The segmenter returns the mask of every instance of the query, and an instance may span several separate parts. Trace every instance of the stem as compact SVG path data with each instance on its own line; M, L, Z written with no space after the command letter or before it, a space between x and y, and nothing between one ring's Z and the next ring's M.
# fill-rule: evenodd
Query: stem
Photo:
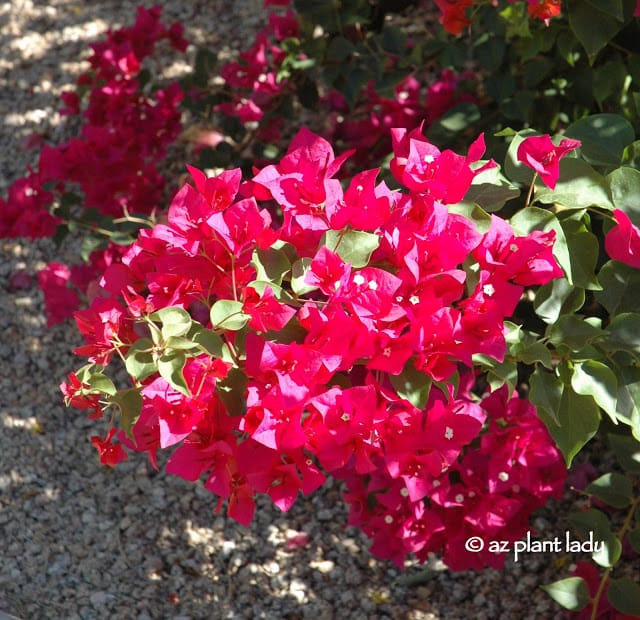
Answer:
M232 253L231 256L231 273L233 293L234 301L238 301L235 272L235 257Z
M640 503L640 495L632 502L624 521L620 529L615 535L622 544L622 542L627 532L631 530L631 526L634 514ZM592 604L593 605L590 618L591 620L595 620L597 616L597 610L604 591L605 586L614 567L608 567L603 574L597 591L593 599Z
M528 192L525 203L525 208L529 206L531 201L535 184L538 174L539 173L535 172L534 173Z
M340 245L343 238L347 230L345 226L340 232L338 239L334 248L333 247L333 252L337 253L337 250Z
M153 223L150 220L133 216L126 215L126 216L119 218L114 219L113 222L115 224L129 222L142 224L150 228L153 227Z

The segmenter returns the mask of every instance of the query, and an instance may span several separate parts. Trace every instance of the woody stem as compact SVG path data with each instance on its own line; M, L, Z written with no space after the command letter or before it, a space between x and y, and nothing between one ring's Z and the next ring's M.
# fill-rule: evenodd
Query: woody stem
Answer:
M537 179L538 174L539 173L535 172L534 173L528 192L525 203L525 207L529 207L533 193L534 188L536 179Z

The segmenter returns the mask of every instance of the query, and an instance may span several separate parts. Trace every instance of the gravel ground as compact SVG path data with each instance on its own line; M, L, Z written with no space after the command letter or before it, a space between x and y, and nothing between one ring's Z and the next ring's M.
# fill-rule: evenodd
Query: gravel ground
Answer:
M97 427L81 413L62 407L58 384L79 362L70 352L81 340L71 324L47 328L42 309L42 296L33 277L38 269L61 253L63 260L78 261L71 243L55 254L49 242L0 242L0 611L23 619L120 619L335 618L368 619L558 618L563 616L538 586L559 577L574 558L529 553L519 562L509 561L504 570L453 574L435 560L426 571L411 564L403 575L391 565L371 558L361 532L344 527L346 512L338 488L329 486L309 499L301 499L285 516L267 501L260 501L253 525L248 530L213 512L214 498L201 487L152 471L140 454L112 471L101 468L89 440ZM88 52L87 45L109 26L132 22L135 4L116 0L82 1L65 0L31 1L14 0L0 5L0 193L37 158L37 151L23 151L21 141L35 131L54 143L63 139L68 131L56 112L60 90L72 84ZM222 50L242 48L263 18L260 0L215 0L184 2L163 0L164 14L185 24L188 38ZM562 536L568 527L549 510L536 518L540 539ZM32 276L31 287L12 290L9 277L22 269ZM307 547L289 549L287 541L303 531L310 538ZM171 70L178 75L187 65L176 65Z

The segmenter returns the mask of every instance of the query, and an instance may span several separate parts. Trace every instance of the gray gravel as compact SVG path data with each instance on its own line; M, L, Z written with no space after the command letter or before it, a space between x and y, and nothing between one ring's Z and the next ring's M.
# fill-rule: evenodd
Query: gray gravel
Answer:
M69 351L81 341L72 324L47 328L42 310L43 300L34 278L29 289L11 290L9 276L22 269L32 276L50 259L78 260L71 242L56 253L49 242L0 242L0 611L23 619L149 619L298 618L370 620L386 618L418 620L470 618L558 618L563 616L537 586L557 578L553 555L527 555L521 563L509 562L503 571L452 574L435 559L426 572L411 564L403 575L391 565L371 558L361 532L344 527L346 512L337 487L328 486L310 499L302 499L284 516L266 500L260 502L253 525L248 530L213 512L214 498L203 488L152 470L140 454L112 470L101 468L88 438L100 430L80 412L62 407L58 385L67 372L80 364ZM108 27L132 21L134 3L114 0L87 1L51 0L44 2L13 0L0 6L0 193L37 157L37 151L24 152L20 140L37 131L55 143L69 132L56 113L59 92L74 81L89 43ZM185 22L189 39L208 42L222 51L242 47L263 18L260 0L183 2L162 0L166 16ZM567 528L540 516L536 526L553 538ZM310 537L307 547L289 550L286 541L303 531ZM187 66L175 65L172 70L176 75Z

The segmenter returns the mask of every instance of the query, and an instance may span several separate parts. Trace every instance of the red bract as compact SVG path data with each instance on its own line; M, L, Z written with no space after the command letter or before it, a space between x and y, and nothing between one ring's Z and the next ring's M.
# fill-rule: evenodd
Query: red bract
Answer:
M90 410L89 419L97 419L101 418L103 414L102 407L100 403L100 394L96 393L91 393L91 389L89 385L80 381L75 373L72 372L68 374L68 383L62 382L59 387L65 398L65 404L83 410Z
M445 204L454 204L462 200L475 176L484 170L496 166L495 162L490 161L480 167L472 169L469 165L480 160L485 151L484 138L482 134L470 145L467 157L463 157L449 150L441 152L422 135L420 127L410 132L403 129L394 129L392 133L395 157L391 161L390 167L396 179L411 191L424 193Z
M101 464L111 467L115 467L118 463L128 459L128 455L119 443L113 443L113 438L116 433L116 429L112 428L107 435L104 440L97 436L91 436L91 442L97 450L98 452Z
M557 146L552 142L549 135L527 137L522 141L518 148L517 156L518 160L534 170L537 173L544 184L551 189L554 189L559 176L559 163L560 159L570 152L581 146L581 141L565 138Z
M310 494L330 475L346 481L351 524L358 525L373 539L372 551L401 565L410 552L422 560L436 550L453 569L502 565L502 555L467 553L464 538L480 534L493 539L516 540L526 532L529 513L561 488L565 472L560 455L530 405L499 390L482 400L471 396L473 355L480 352L501 362L505 355L504 324L526 286L544 284L561 273L551 253L553 232L517 237L509 224L494 215L489 230L482 235L470 219L451 213L442 202L461 200L476 172L470 167L485 151L480 137L465 156L439 151L418 135L396 130L395 169L409 189L395 192L376 182L377 169L358 173L344 190L335 177L348 154L336 156L329 142L305 129L297 135L282 161L256 172L252 182L241 184L238 170L211 179L191 167L196 188L188 186L177 192L165 222L141 233L119 263L108 266L90 309L76 314L79 327L88 343L76 351L100 366L122 356L134 382L128 395L141 400L140 411L128 412L115 448L108 439L94 442L106 460L116 461L124 448L147 453L155 467L157 450L175 446L166 471L192 481L205 477L205 487L226 503L229 516L246 525L253 517L256 493L266 493L281 510L289 510L299 493ZM76 381L62 389L69 400L90 409L85 387ZM279 227L261 206L264 202L284 214ZM428 394L421 392L431 382L451 383L447 389L434 384Z
M608 255L613 259L628 265L632 267L640 269L640 228L634 225L624 211L617 209L612 212L618 225L613 227L605 237L605 249Z
M550 19L561 14L562 6L561 0L527 0L528 4L528 12L529 16L543 20L548 27Z
M471 24L471 20L467 16L467 9L473 5L473 0L436 0L436 4L442 13L440 18L440 22L447 32L456 35L460 34L467 25Z
M91 45L93 52L89 60L91 71L80 76L77 81L78 87L89 91L85 101L75 91L62 94L65 115L81 115L83 123L79 136L55 147L45 145L41 151L37 171L17 180L9 189L6 203L0 199L0 237L51 237L69 215L60 209L62 219L51 215L50 208L55 199L61 202L80 189L83 209L95 208L103 215L118 217L132 213L150 214L161 201L165 182L156 167L181 130L179 105L184 95L176 82L153 92L143 89L139 81L142 64L159 42L166 40L177 50L185 52L187 43L182 36L182 25L175 24L168 28L161 23L159 6L148 10L140 6L135 24L131 27L107 32L105 40ZM38 278L45 294L48 321L50 325L70 317L79 304L78 296L59 279L53 279L51 267ZM81 292L86 293L90 283L104 268L91 259L92 274L85 273ZM71 215L80 217L79 204L74 206Z

